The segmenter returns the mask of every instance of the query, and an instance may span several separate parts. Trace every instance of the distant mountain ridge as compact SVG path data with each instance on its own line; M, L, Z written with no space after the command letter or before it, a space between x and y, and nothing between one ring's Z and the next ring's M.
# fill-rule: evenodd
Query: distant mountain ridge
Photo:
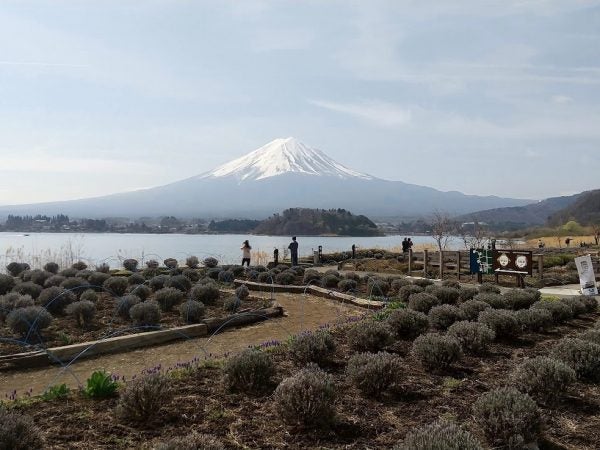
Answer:
M575 220L582 225L589 225L593 223L600 223L600 189L587 191L577 195L575 201L564 208L550 215L548 222L551 225L555 226L563 224L571 220Z
M291 207L330 209L341 208L372 217L410 217L429 214L436 209L457 215L485 209L528 204L527 200L485 196L466 195L459 192L443 192L432 188L395 181L384 180L346 167L330 158L322 151L310 148L293 138L277 139L250 153L206 173L159 187L92 198L69 201L0 207L0 216L11 214L66 214L72 217L100 218L107 217L177 216L182 217L261 219Z

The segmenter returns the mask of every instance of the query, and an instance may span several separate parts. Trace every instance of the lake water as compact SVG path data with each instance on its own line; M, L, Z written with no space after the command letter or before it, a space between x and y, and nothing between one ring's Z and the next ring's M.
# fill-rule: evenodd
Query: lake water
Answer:
M241 263L240 246L245 239L249 239L254 254L252 263L263 263L267 261L257 261L260 251L271 260L274 248L278 248L281 259L290 241L289 236L217 235L157 234L120 234L106 233L102 234L84 233L31 233L27 236L21 233L3 232L0 235L0 270L3 270L7 263L15 260L28 262L33 267L41 267L45 262L54 261L63 266L70 265L73 260L82 260L94 265L104 262L113 267L119 267L122 260L126 258L135 258L142 262L151 259L162 261L168 257L172 257L184 262L187 256L194 255L201 259L210 256L216 257L223 264ZM343 251L350 251L353 243L359 248L399 248L404 235L375 237L298 237L300 256L308 256L322 244L324 253ZM415 246L434 243L433 238L426 236L412 236ZM454 242L457 246L460 242L455 238Z

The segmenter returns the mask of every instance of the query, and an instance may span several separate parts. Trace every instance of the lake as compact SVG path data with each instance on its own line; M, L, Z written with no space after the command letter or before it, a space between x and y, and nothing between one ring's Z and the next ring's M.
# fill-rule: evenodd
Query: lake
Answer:
M137 258L141 263L150 259L155 259L161 262L169 256L183 262L187 256L194 255L201 259L211 255L215 257L223 264L239 264L241 260L240 246L245 239L249 239L253 252L253 264L266 263L266 259L271 260L274 249L278 247L281 259L291 239L286 236L240 235L236 234L222 235L154 234L76 233L31 233L27 235L11 232L0 232L0 270L4 270L5 265L13 260L27 262L33 267L41 267L45 262L54 261L63 266L70 265L72 261L83 260L92 265L104 262L113 267L120 267L122 259ZM324 253L343 251L350 251L353 243L359 248L376 248L389 249L393 247L399 248L404 235L389 235L378 237L298 237L300 256L308 256L321 245ZM428 236L411 236L416 248L421 244L431 244L435 242ZM457 238L449 248L456 248L460 243Z

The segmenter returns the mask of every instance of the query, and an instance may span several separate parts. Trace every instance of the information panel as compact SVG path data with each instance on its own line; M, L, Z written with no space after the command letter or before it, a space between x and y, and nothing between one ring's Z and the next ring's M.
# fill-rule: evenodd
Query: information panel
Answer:
M497 250L493 250L493 272L496 273L518 274L527 275L532 275L533 267L533 256L531 251L503 250L495 249Z

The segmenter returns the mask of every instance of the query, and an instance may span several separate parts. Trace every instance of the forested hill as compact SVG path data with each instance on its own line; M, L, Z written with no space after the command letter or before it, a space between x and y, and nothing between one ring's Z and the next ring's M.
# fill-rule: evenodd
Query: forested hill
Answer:
M588 191L579 195L575 202L574 202L565 208L552 214L549 218L548 223L554 226L562 224L572 220L574 220L583 225L588 225L600 222L600 189L596 190Z
M344 209L322 209L292 208L284 211L280 214L275 214L271 217L263 221L254 229L254 233L260 234L277 235L330 235L353 236L375 236L380 234L375 223L363 215L355 215Z

